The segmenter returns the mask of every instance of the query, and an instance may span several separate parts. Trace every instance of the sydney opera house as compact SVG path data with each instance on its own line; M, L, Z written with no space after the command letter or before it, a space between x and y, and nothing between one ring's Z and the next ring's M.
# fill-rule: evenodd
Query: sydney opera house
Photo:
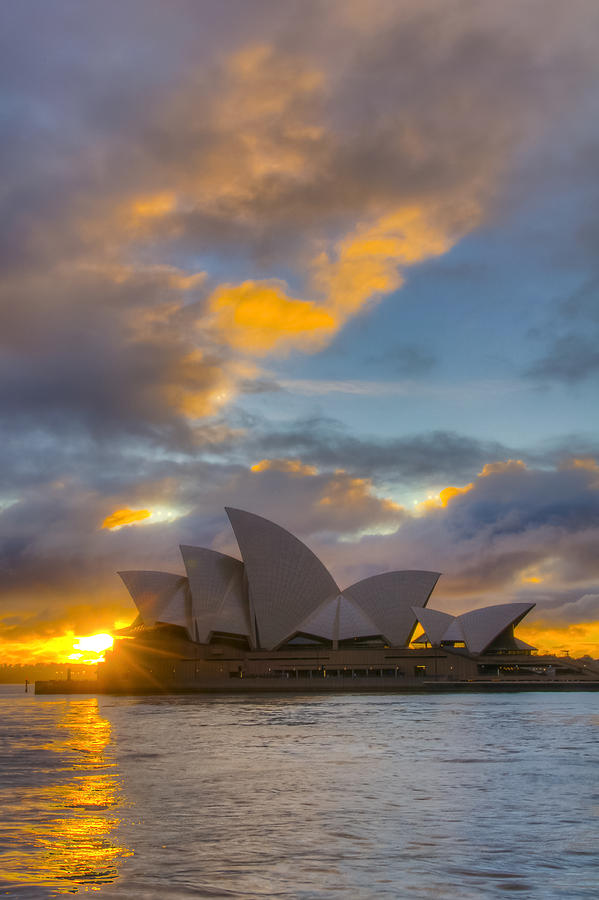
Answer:
M563 658L533 656L534 648L515 637L514 628L533 607L533 603L511 603L476 609L456 617L427 606L440 573L425 571L394 571L370 577L342 589L316 555L295 536L263 517L230 507L227 511L239 548L241 560L206 548L180 546L185 575L156 571L124 571L119 573L140 614L130 627L122 630L99 675L104 691L181 691L396 690L416 686L527 678L539 681L589 675Z

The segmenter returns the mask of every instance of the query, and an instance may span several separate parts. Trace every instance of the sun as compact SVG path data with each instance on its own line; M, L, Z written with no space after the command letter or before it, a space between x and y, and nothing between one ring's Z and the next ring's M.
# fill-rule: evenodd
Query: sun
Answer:
M103 652L112 647L114 642L113 637L107 633L101 633L93 635L74 638L73 651L68 657L69 660L85 663L103 662Z
M102 633L80 638L78 640L78 646L76 649L83 651L91 651L100 653L112 646L114 642L113 637L107 633Z

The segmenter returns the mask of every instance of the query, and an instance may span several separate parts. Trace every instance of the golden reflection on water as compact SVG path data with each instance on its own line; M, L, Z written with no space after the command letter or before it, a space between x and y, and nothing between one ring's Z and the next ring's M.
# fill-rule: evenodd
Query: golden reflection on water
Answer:
M63 712L56 725L61 736L46 745L43 750L60 755L58 768L53 770L67 781L27 790L26 802L30 811L36 806L36 816L27 815L28 843L35 852L27 856L27 863L21 873L11 873L17 882L43 885L71 893L99 890L101 886L116 880L120 859L133 853L114 840L114 832L120 821L118 809L122 802L119 774L111 751L111 724L99 714L97 699L62 701Z

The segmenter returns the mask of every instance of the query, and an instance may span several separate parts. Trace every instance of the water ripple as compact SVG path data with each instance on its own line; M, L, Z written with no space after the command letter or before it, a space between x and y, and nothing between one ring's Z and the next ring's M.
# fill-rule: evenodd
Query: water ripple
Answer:
M383 695L111 698L33 698L4 687L0 691L1 736L0 753L0 888L7 896L41 898L93 891L106 898L265 898L377 900L389 898L495 900L509 895L546 900L599 897L597 868L599 719L594 694L540 694L407 697Z

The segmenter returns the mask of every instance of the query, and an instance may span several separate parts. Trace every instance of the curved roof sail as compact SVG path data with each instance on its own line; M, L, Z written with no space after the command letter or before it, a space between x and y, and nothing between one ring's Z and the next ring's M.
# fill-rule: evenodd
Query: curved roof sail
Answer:
M423 628L426 634L426 638L429 643L434 646L438 646L443 638L446 631L454 619L453 616L447 613L432 609L412 607L412 611L415 615L419 623Z
M343 595L355 601L377 626L377 632L383 635L395 646L404 646L408 644L416 625L416 616L412 610L412 606L425 607L439 577L440 573L415 570L408 570L379 574L365 579L343 590Z
M350 597L342 594L338 599L338 611L339 609L337 635L336 639L340 641L363 637L370 637L375 636L381 633L377 626L357 602Z
M191 598L191 616L194 636L201 642L208 642L213 631L250 637L249 607L245 595L243 582L244 568L240 560L210 549L183 545L180 549L188 576Z
M458 642L467 643L460 623L461 621L460 617L455 617L449 624L447 629L442 636L442 641L447 642Z
M535 603L508 603L476 609L459 616L458 619L468 650L473 653L482 653L506 628L515 626L535 605Z
M225 508L232 526L243 558L248 582L251 623L256 629L256 645L266 649L273 649L291 633L298 630L297 626L328 597L339 594L339 588L326 568L314 553L294 535L267 519L239 509Z
M355 602L342 594L338 594L327 599L294 628L292 633L286 636L286 641L297 633L307 634L336 642L355 638L376 636L380 633L377 626Z
M185 628L192 636L188 582L185 576L156 571L130 570L118 573L126 586L140 613L144 625L151 627L158 622L177 625Z
M525 651L533 651L539 649L534 646L529 644L521 639L514 638L515 645L518 650Z

